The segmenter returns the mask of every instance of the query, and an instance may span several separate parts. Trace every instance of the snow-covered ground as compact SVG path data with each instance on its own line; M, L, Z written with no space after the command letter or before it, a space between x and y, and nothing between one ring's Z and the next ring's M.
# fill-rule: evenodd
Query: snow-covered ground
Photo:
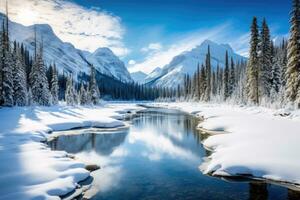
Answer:
M64 106L48 107L0 108L0 199L59 199L59 195L65 194L75 189L80 181L86 179L90 174L85 168L85 164L80 161L68 157L66 152L53 151L42 141L51 136L50 131L66 130L77 127L103 127L110 128L126 126L126 123L121 120L127 112L142 109L135 104L123 103L110 104L104 106L94 107L72 107ZM210 157L199 167L203 172L215 175L250 175L261 178L300 184L300 161L299 157L300 147L300 111L289 112L282 110L277 111L264 108L192 103L146 103L149 105L182 110L189 113L204 117L204 121L199 124L202 129L222 134L211 135L203 142L205 146L213 151Z
M79 182L85 179L89 176L89 172L85 168L84 163L67 157L66 152L56 151L51 151L46 144L41 142L51 135L51 131L65 130L78 127L102 127L109 128L126 126L125 122L118 120L125 116L128 110L133 111L133 110L142 109L134 104L110 104L99 107L79 107L59 106L53 107L1 108L0 111L0 170L1 174L0 179L0 199L61 199L57 196L66 194L75 189Z
M209 136L203 143L208 149L212 150L211 156L199 167L203 172L209 174L225 176L230 175L250 175L255 177L278 181L300 184L300 161L299 157L300 147L300 110L290 112L290 114L286 116L289 112L285 110L274 110L258 107L246 107L227 105L219 105L195 103L155 103L149 105L171 108L175 108L200 116L204 116L204 121L198 126L209 132L222 133Z

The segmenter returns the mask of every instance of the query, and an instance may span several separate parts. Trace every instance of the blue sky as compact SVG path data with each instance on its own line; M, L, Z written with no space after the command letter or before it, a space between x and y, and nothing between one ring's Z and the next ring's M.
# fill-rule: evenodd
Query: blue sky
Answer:
M11 15L13 20L26 25L37 23L49 23L53 28L55 33L64 41L70 42L78 48L91 51L104 46L111 48L126 64L131 71L140 71L149 72L157 66L161 67L169 62L173 57L185 50L189 50L199 44L205 39L210 39L220 43L229 43L238 53L246 55L248 46L248 34L251 21L253 16L257 16L260 21L265 17L271 29L272 37L286 35L289 29L289 13L291 5L291 0L171 0L150 0L146 1L138 0L74 0L70 1L56 0L51 1L43 0L36 1L32 0L10 0L10 7L15 15Z
M75 0L73 1L86 7L98 7L112 13L121 18L121 22L125 29L124 42L126 47L130 49L130 53L122 59L127 62L132 59L138 62L142 62L146 55L141 49L152 43L160 43L163 48L175 44L178 39L191 34L199 32L199 30L209 30L222 25L227 24L226 31L230 32L231 37L226 42L226 37L217 42L228 43L232 43L232 40L241 36L249 31L249 27L253 16L257 16L259 19L266 18L274 35L285 35L288 31L288 22L289 18L290 2L286 0L216 0L150 0L146 1L136 0L88 0L90 1ZM244 51L243 47L232 47L239 51ZM224 33L226 36L228 33Z

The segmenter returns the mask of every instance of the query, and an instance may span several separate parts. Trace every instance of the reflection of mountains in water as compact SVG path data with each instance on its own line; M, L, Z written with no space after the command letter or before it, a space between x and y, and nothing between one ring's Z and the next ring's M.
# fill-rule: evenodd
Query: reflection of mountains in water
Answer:
M93 150L98 153L102 155L108 155L112 153L114 149L123 143L128 133L128 131L124 131L120 132L112 132L101 134L89 133L77 135L64 135L60 136L49 143L51 149L56 150L64 150L69 153L77 153L85 151L89 151Z

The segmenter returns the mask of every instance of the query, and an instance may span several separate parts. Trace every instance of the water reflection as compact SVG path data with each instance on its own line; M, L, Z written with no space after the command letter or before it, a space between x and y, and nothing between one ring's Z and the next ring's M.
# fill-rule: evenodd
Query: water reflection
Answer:
M247 200L286 199L292 200L299 199L298 193L293 192L285 188L269 184L257 182L231 182L222 180L204 175L199 171L198 167L208 153L201 144L201 140L205 137L196 131L197 120L182 113L171 113L167 114L158 112L144 112L132 119L132 125L128 131L111 132L102 134L98 134L91 130L89 134L85 134L68 136L61 136L49 144L53 149L64 150L74 154L87 162L95 163L100 165L101 169L92 173L94 180L91 190L88 191L87 196L96 199L207 199L243 199Z
M267 184L262 182L263 183L257 182L250 182L249 185L249 200L267 200L268 198L268 191Z
M128 132L129 131L124 131L120 132L110 132L103 134L102 134L92 133L94 132L73 136L75 135L63 135L54 139L50 144L51 148L53 149L60 150L64 150L70 153L76 154L77 153L84 151L94 151L102 155L110 155L116 147L117 147L123 143L125 139Z

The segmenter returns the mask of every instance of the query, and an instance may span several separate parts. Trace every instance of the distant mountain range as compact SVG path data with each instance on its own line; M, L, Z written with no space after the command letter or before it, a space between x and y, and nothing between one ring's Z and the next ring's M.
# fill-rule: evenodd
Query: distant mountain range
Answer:
M230 45L226 44L218 44L210 40L206 40L200 45L190 51L186 51L174 57L170 63L161 68L157 67L148 75L142 72L129 73L124 63L108 48L99 48L92 53L77 49L70 43L64 42L57 37L50 26L46 24L40 24L29 26L24 26L15 22L9 21L9 32L11 41L15 40L23 43L32 54L34 53L34 29L36 28L38 39L41 42L42 37L44 48L44 59L46 66L55 63L61 73L72 73L75 78L82 73L89 74L89 64L93 64L99 73L112 78L125 82L130 82L134 81L142 84L146 84L151 86L170 87L177 87L177 85L183 83L184 75L187 74L192 75L196 70L198 65L204 63L208 47L210 45L211 55L211 62L214 69L218 64L222 67L224 67L225 61L225 52L228 51L228 55L233 58L235 62L247 59L234 52ZM0 14L0 20L4 18L4 14Z
M133 80L138 83L143 83L145 79L147 76L148 75L143 72L139 71L138 72L134 72L130 74Z
M198 64L204 64L208 48L210 45L211 57L211 63L214 70L217 67L218 63L220 67L224 67L225 63L225 54L227 50L230 59L232 57L235 62L241 61L245 61L246 58L234 52L230 45L226 44L218 44L214 42L209 40L205 40L202 44L196 47L190 51L186 51L174 57L170 63L166 65L161 69L157 68L152 72L144 79L144 83L148 85L154 86L169 87L177 87L178 84L182 84L184 80L184 75L187 74L192 75L195 73Z
M75 78L82 72L89 73L89 64L93 64L98 72L124 82L131 82L133 81L127 69L122 61L108 48L98 48L95 52L91 53L90 52L77 49L70 43L64 42L57 37L50 26L46 24L40 24L29 26L24 26L15 22L9 21L9 32L11 41L15 40L24 44L29 51L33 54L34 52L34 27L36 28L38 41L42 42L41 41L41 37L43 40L44 52L44 60L45 64L49 66L51 64L55 63L61 73L64 72L72 73ZM4 15L0 13L0 20L2 21Z

